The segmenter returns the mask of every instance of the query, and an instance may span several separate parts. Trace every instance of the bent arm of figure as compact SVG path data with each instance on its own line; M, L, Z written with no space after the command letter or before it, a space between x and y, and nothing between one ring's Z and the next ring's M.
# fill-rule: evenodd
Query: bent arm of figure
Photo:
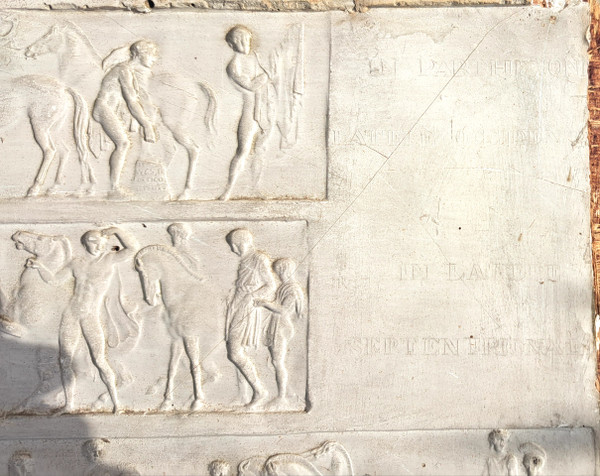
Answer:
M133 85L133 76L131 72L124 67L119 77L119 82L124 99L132 116L145 128L151 128L152 125L142 106L139 95Z
M40 276L44 282L53 286L59 286L72 276L72 271L70 267L65 267L54 273L49 270L42 264L38 262L35 262L35 266L30 266L38 270Z
M259 89L263 86L268 82L268 76L264 73L259 74L253 78L249 75L241 73L238 68L230 64L227 68L227 72L229 77L238 85L243 88L251 92L254 92Z
M256 291L256 293L261 293L258 295L267 296L273 294L277 288L276 280L273 273L271 269L271 263L269 259L265 256L263 256L260 263L259 270L261 278L262 278L263 286Z
M263 307L275 314L281 314L286 310L276 302L272 302L261 300L260 300L255 303L259 306Z
M116 237L122 245L122 249L113 254L114 258L117 262L122 262L127 260L133 257L136 252L138 247L138 243L134 236L127 232L119 228L115 227L111 227L103 231L103 234L109 236L111 235Z

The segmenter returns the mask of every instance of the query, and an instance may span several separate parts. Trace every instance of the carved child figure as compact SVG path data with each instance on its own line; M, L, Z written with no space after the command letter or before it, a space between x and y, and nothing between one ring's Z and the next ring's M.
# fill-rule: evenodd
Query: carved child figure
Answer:
M296 281L295 274L298 265L290 258L283 258L274 262L273 269L282 282L276 292L275 302L257 301L256 304L266 308L272 313L270 322L267 332L267 343L275 369L278 391L278 396L270 402L269 406L273 409L284 409L288 404L288 373L286 362L289 344L294 334L296 321L304 317L306 306L306 300L304 292L300 284Z
M506 448L510 435L507 430L496 429L489 433L488 438L489 443L492 453L488 458L483 472L483 476L516 476L518 473L518 462L515 456L511 453L507 452Z
M230 48L235 52L226 69L228 76L242 93L242 109L237 131L237 147L235 155L231 160L228 181L220 200L228 200L235 184L249 157L253 155L251 166L253 185L257 187L262 171L264 147L268 136L266 124L261 123L267 111L262 111L263 101L261 95L265 86L269 81L269 75L260 63L252 48L252 32L244 26L234 26L226 35L225 39Z

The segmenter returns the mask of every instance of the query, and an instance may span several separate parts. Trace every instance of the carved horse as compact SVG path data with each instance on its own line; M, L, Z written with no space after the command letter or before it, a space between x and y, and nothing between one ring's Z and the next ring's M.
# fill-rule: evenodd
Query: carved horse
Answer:
M90 192L95 180L88 161L91 153L88 142L89 110L83 97L73 89L50 77L35 75L26 75L0 82L0 129L13 125L20 118L29 121L35 140L43 152L43 158L33 183L27 192L27 196L36 196L40 194L50 167L57 153L55 141L62 126L66 123L70 126L78 153L81 172L81 192ZM54 191L54 187L62 181L64 162L61 155L55 179L48 191Z
M266 458L262 457L253 457L241 462L238 467L238 476L322 476L326 474L338 476L354 476L352 462L347 451L339 442L327 441L317 447L301 454L277 454ZM325 473L316 467L320 459L328 459L328 466L321 466Z
M34 390L12 411L16 413L31 411L51 411L61 406L62 388L58 363L57 334L62 313L68 302L71 292L66 288L57 288L44 282L37 269L26 266L20 276L17 286L8 295L1 292L0 312L20 329L31 344L40 346L35 358L39 380ZM18 231L11 237L17 249L25 251L53 273L59 272L71 259L71 245L69 239L64 236L46 235L24 231Z
M135 258L135 265L140 277L145 300L150 306L164 305L163 316L172 338L171 351L166 388L161 410L167 410L173 408L173 386L181 351L182 344L189 361L193 383L194 395L191 410L196 411L203 407L202 375L200 351L200 337L205 326L201 319L214 314L217 307L217 300L206 283L206 279L190 269L180 254L171 248L160 245L153 245L140 249Z
M204 115L204 124L210 134L214 134L217 103L214 91L207 83L195 81L178 74L168 73L159 73L152 76L150 88L152 101L159 111L162 123L172 136L175 142L186 150L189 162L184 191L179 195L178 199L188 199L193 185L193 179L200 156L201 149L190 128L196 115L196 111L201 99L198 93L204 94L208 98ZM88 96L89 104L93 104L104 75L111 67L129 58L129 47L116 48L103 61L80 28L70 21L63 25L51 27L47 33L27 48L26 56L33 58L47 54L57 54L59 65L59 72L64 81L74 88L85 88L94 95ZM91 90L89 83L93 83Z

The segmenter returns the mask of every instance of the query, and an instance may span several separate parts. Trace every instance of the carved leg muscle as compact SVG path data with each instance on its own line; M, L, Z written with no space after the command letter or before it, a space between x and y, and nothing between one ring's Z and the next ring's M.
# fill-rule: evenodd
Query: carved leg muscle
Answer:
M199 410L203 405L204 396L202 390L202 378L199 342L197 337L183 338L183 340L186 352L190 362L190 368L193 380L194 390L194 400L191 406L191 410L194 411Z
M170 410L173 404L173 393L174 381L179 363L184 351L181 339L179 339L172 341L171 346L168 372L167 377L167 384L164 396L164 399L159 410L166 411Z
M81 334L81 329L78 321L72 313L68 311L62 316L59 332L59 357L63 386L65 394L65 411L70 412L74 410L75 387L75 374L73 368L73 362L75 353Z
M81 328L86 342L88 346L93 363L98 369L101 378L107 388L113 403L113 411L116 412L119 404L117 396L116 383L116 377L106 357L106 342L104 333L98 316L86 316L81 319Z

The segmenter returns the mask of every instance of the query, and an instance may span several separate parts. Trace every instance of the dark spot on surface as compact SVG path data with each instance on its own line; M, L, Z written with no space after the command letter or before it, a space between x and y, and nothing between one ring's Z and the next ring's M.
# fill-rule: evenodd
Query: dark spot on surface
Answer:
M116 252L120 251L120 247L117 245L116 245L111 248L113 252L114 251Z
M461 228L463 227L458 227L459 230L463 229Z
M152 0L147 0L148 7L152 9L153 8L155 7L155 2Z
M144 223L142 223L142 227L147 228L147 225Z
M422 467L425 468L426 467L426 463L422 463Z

